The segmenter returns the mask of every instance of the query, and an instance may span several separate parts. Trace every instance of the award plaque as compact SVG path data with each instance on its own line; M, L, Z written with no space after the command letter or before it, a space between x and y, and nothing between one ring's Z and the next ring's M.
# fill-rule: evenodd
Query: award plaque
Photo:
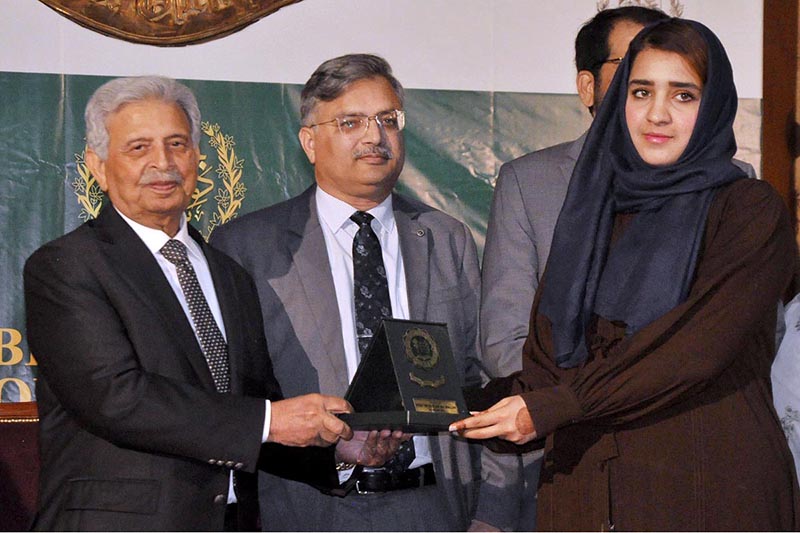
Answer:
M450 423L469 416L463 396L459 376L452 353L446 324L420 322L388 318L383 320L361 361L345 397L354 408L354 413L339 415L352 429L400 429L407 433L446 432Z

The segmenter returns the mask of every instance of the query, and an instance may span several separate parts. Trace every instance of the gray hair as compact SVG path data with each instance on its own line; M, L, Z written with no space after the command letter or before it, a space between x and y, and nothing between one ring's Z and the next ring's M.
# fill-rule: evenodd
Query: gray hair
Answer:
M151 99L155 99L178 105L184 112L190 125L192 142L195 147L199 146L201 117L198 105L195 97L189 88L173 79L157 76L145 76L139 77L119 78L108 81L96 90L88 102L84 115L86 126L86 136L87 144L102 160L106 160L108 153L109 135L106 125L107 118L126 104Z
M368 54L349 54L325 61L315 71L306 83L301 94L301 124L308 126L309 117L319 101L327 102L337 99L351 83L364 79L379 77L385 78L390 84L402 105L404 98L404 93L402 85L392 74L392 69L386 60L379 56Z

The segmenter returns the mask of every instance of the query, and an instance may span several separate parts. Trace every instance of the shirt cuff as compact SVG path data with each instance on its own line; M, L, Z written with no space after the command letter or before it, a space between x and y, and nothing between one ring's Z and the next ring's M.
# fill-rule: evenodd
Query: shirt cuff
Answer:
M583 411L572 389L566 385L542 388L521 394L530 413L538 439L544 438L559 428L577 422L583 418Z
M263 443L267 442L269 434L271 419L271 404L270 400L265 400L265 407L264 424L262 434L262 438L261 442Z
M348 481L352 475L356 467L354 467L348 469L342 470L337 470L340 485Z

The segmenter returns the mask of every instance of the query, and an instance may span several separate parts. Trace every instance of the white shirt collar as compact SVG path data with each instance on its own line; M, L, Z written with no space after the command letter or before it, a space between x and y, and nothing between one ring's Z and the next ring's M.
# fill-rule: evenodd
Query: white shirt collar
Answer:
M354 228L356 224L349 220L351 215L357 210L347 203L331 195L319 187L316 187L316 199L318 211L318 215L321 221L327 225L334 233L344 228L348 227L348 223L352 223ZM387 233L391 233L394 229L395 221L392 204L392 195L390 194L383 202L368 211L378 222L380 230Z
M203 258L202 250L198 244L189 234L186 218L182 216L180 226L175 236L171 237L161 230L145 226L133 220L126 216L114 207L122 218L128 224L144 243L154 256L158 254L163 246L171 239L180 240L187 248L189 255L199 259Z

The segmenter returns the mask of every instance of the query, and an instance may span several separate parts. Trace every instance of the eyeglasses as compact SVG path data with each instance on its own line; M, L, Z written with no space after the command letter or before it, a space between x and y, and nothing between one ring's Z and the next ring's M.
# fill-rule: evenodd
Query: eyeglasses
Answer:
M602 67L601 66L606 63L610 63L615 65L619 65L625 57L616 57L614 58L610 58L603 60L599 61L593 65L596 68Z
M354 138L360 138L366 134L369 128L370 121L374 120L377 126L387 132L398 132L403 130L405 126L405 112L401 110L390 110L372 116L360 115L348 115L341 117L337 117L330 120L309 125L308 127L313 127L321 125L332 125L336 124L341 134Z

